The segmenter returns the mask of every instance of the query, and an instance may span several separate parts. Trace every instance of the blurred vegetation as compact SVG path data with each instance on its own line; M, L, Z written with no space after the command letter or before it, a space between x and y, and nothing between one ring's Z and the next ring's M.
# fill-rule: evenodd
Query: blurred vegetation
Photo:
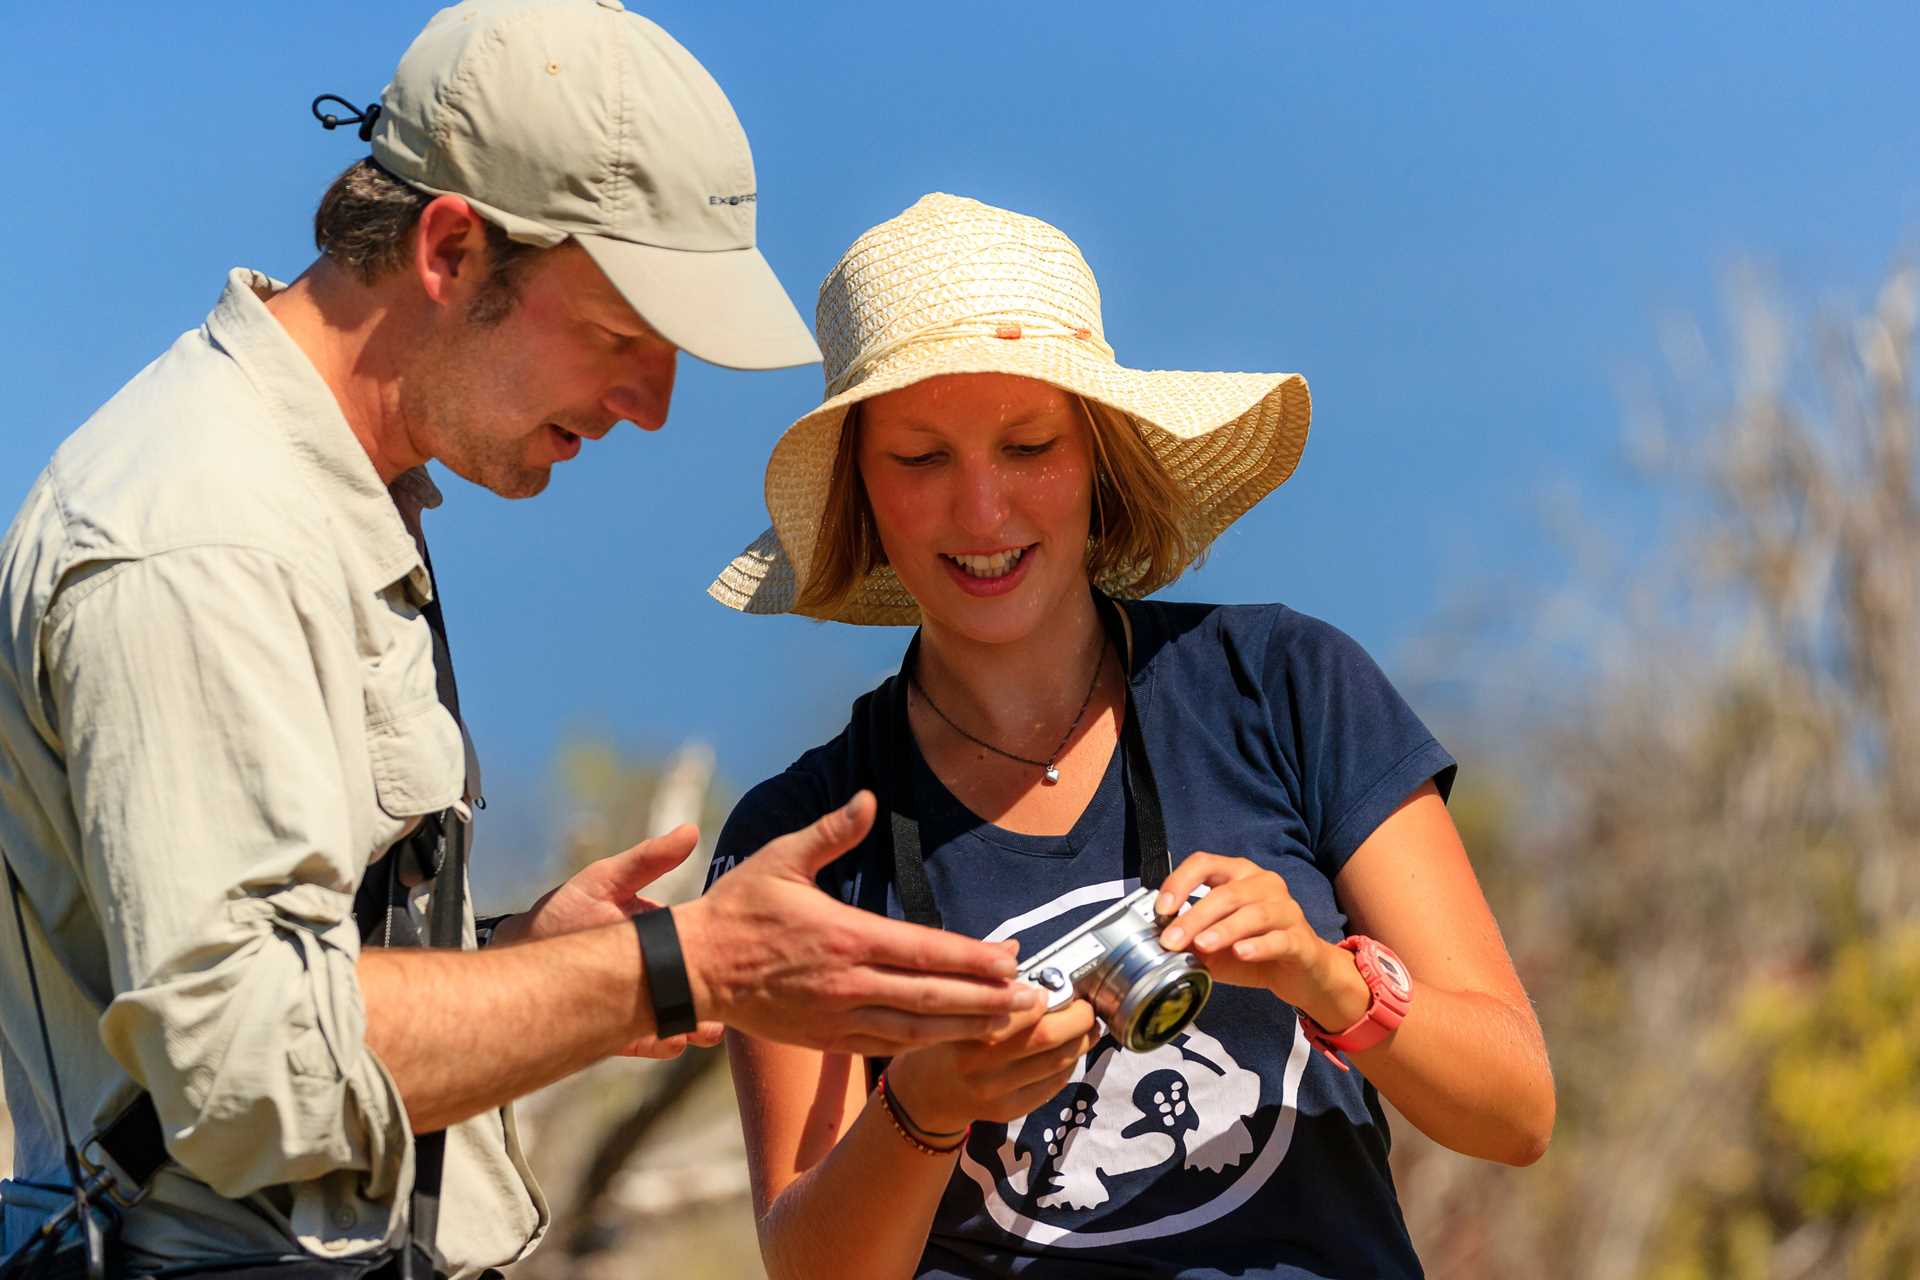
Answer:
M1399 1126L1396 1159L1410 1220L1432 1276L1551 1275L1596 1280L1920 1275L1920 482L1915 469L1914 277L1896 273L1865 317L1795 314L1746 277L1731 290L1727 357L1716 358L1697 329L1675 332L1676 374L1634 436L1664 514L1662 527L1605 580L1588 572L1539 610L1557 626L1522 698L1494 697L1483 709L1484 779L1464 782L1454 809L1544 1023L1559 1082L1560 1114L1554 1146L1540 1166L1516 1172L1459 1160ZM1568 632L1582 636L1578 677L1565 675Z
M512 1270L516 1280L630 1280L637 1276L673 1276L683 1280L731 1280L762 1275L736 1104L722 1049L693 1049L670 1063L625 1058L608 1061L534 1095L515 1107L528 1157L552 1204L553 1221L548 1238L532 1258ZM649 895L666 902L682 901L700 892L713 843L736 796L715 784L713 754L701 744L688 744L668 759L636 756L602 740L567 746L556 763L554 792L566 805L560 851L548 880L555 882L593 860L687 821L699 825L701 842L687 861L649 888Z

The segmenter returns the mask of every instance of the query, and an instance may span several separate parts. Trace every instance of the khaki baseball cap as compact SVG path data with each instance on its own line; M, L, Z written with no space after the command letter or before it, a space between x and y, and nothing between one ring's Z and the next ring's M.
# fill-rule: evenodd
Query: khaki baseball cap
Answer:
M750 147L730 103L708 72L664 30L613 0L469 0L438 12L405 53L383 97L371 139L374 160L388 171L424 192L459 195L516 241L549 246L576 239L639 314L674 345L710 363L740 369L772 369L817 362L821 356L802 318L755 245L757 195Z

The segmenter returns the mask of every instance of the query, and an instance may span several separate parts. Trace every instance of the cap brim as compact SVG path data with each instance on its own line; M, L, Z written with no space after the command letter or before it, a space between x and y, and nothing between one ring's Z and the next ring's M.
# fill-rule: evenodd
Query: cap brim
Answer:
M635 310L674 345L708 363L741 370L777 369L819 362L822 358L813 337L758 248L702 252L671 249L589 235L574 236Z

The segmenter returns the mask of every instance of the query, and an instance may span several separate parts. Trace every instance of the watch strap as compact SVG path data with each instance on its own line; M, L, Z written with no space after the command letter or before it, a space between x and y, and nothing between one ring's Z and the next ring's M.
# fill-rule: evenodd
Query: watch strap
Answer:
M1328 1030L1303 1012L1299 1015L1303 1032L1310 1043L1343 1071L1349 1069L1338 1052L1359 1052L1375 1047L1400 1026L1411 1004L1411 986L1404 965L1392 951L1371 938L1357 935L1344 939L1339 946L1353 955L1355 966L1371 992L1368 1007L1353 1024L1339 1031Z
M633 915L632 920L638 937L655 1023L655 1035L662 1038L689 1034L695 1030L697 1021L691 989L677 931L670 909L665 907Z

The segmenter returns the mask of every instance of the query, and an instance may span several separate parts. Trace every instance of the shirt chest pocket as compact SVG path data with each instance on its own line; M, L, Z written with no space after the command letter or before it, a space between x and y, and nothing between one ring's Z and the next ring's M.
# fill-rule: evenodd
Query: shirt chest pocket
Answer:
M416 619L412 625L399 629L391 646L366 671L365 698L367 749L377 803L388 817L402 821L447 808L463 796L468 763L460 726L436 695L430 633L424 622Z

